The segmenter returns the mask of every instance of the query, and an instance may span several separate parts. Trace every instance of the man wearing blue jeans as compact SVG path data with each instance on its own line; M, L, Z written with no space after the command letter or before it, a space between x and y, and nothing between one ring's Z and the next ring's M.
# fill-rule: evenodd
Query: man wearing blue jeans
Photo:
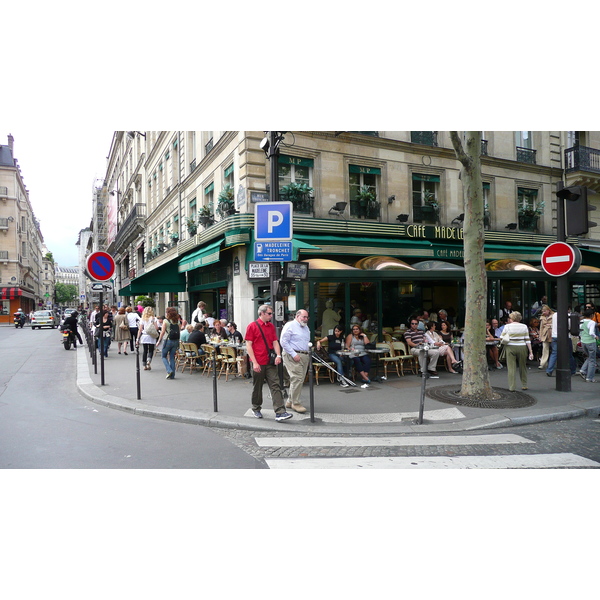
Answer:
M595 383L596 360L597 344L596 342L597 338L595 327L596 323L590 319L594 314L594 309L586 309L583 314L584 318L580 324L580 339L585 352L588 357L581 368L580 373L581 377L588 382Z
M547 376L551 377L556 367L557 357L557 339L558 335L557 328L558 314L556 311L552 316L552 331L551 352L546 371ZM570 369L573 376L576 372L576 362L571 348L569 352ZM570 336L569 338L569 344L570 342Z

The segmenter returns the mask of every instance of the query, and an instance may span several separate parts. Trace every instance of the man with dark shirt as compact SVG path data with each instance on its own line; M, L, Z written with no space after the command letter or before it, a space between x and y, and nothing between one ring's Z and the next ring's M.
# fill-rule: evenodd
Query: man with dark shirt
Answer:
M196 322L193 330L190 334L188 338L187 343L194 343L197 347L200 354L203 354L204 352L200 346L207 343L206 337L203 331L204 323Z
M233 322L229 322L227 325L227 329L229 333L229 338L232 342L240 344L243 342L243 338L242 333L237 330L237 325Z
M65 319L63 323L62 329L70 329L77 338L80 344L83 345L82 339L78 331L78 324L77 320L78 316L78 312L74 311L70 316ZM77 346L75 339L73 337L73 345L75 349Z

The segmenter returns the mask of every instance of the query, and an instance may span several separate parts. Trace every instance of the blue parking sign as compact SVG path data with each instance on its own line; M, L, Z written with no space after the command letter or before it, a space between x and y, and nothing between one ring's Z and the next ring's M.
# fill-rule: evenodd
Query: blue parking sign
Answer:
M279 202L267 202L255 204L255 240L260 241L291 241L293 234L293 225L292 221L293 209L293 204L289 201L283 201Z

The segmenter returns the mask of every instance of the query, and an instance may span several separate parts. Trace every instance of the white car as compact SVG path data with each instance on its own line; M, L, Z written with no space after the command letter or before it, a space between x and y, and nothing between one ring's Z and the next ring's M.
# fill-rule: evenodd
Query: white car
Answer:
M34 312L34 313L31 319L31 328L33 329L45 327L55 328L58 327L58 318L54 312L49 310L42 310Z

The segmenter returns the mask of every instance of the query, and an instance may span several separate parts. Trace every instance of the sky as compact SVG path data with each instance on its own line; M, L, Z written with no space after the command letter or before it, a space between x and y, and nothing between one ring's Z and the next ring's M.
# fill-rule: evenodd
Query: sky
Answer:
M14 137L13 157L17 159L34 213L39 222L45 245L61 267L77 266L79 261L77 243L80 230L90 226L92 215L92 192L95 180L104 178L113 131L106 129L88 127L80 136L56 127L56 123L35 123L35 125L20 124L14 127L0 116L0 144L8 145L8 133Z

